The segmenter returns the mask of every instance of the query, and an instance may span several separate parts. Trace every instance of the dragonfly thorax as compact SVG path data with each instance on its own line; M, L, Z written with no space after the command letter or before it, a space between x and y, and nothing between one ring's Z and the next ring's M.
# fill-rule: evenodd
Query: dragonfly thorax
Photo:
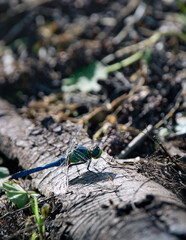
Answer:
M95 147L94 145L94 148L90 150L91 152L91 157L96 159L100 157L102 153L102 151L97 144Z
M68 158L71 163L81 162L79 161L81 161L85 162L91 159L92 155L91 157L91 151L87 148L83 146L76 146L70 153L69 151Z

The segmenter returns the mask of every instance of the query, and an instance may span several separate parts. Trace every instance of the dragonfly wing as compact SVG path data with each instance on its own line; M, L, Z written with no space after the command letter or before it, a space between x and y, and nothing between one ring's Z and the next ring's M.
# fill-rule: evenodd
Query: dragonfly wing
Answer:
M80 127L78 128L76 133L75 134L75 135L72 139L70 143L68 150L67 148L66 157L68 154L73 148L74 147L77 140L77 138L81 130L82 130L82 126L78 126Z
M72 149L74 146L80 131L81 131L82 127L81 125L77 130L77 131L71 141L65 155L66 155L65 161L62 162L60 166L64 167L63 168L63 172L65 175L65 179L64 181L59 183L54 180L54 184L55 192L59 193L57 194L59 195L63 195L67 192L68 188L68 183L69 185L68 181L69 183L68 177L69 161L68 154Z
M52 182L53 188L54 188L54 192L59 196L61 196L65 195L68 189L68 159L67 157L64 159L66 160L61 163L60 167L63 167L58 169L57 169L55 177L56 176L61 175L61 180L60 182L58 177L56 177L54 178Z

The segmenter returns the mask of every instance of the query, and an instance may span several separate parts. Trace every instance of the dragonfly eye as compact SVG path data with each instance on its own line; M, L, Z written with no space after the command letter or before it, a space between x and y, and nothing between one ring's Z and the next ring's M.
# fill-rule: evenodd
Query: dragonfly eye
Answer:
M92 150L91 152L91 156L96 159L100 157L102 153L102 151L97 144Z

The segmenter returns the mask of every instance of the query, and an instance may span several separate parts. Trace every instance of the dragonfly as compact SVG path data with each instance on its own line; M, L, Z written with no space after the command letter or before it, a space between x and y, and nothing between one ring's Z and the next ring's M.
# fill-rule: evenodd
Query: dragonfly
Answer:
M104 140L105 143L105 139L104 137L102 138L98 138L96 142L98 142L92 147L88 147L81 145L76 145L73 149L72 146L73 144L71 141L71 146L72 150L67 153L65 158L64 156L55 161L50 163L43 166L38 167L26 170L20 171L9 176L6 180L17 179L27 176L34 173L42 171L46 169L54 167L67 166L67 172L70 167L76 165L83 164L88 162L87 169L89 172L90 170L89 169L92 159L96 159L100 158L100 157L104 159L105 158L101 157L103 151L100 147L98 143L99 143ZM105 137L115 136L118 134L114 133L116 134L111 133ZM121 131L118 135L123 134ZM77 135L80 130L75 134Z
M81 164L89 162L88 163L87 170L90 171L89 169L91 162L92 158L97 159L100 157L101 157L102 151L98 145L97 144L92 148L86 148L88 147L78 145L73 148L67 155L66 157L62 157L59 159L51 163L47 164L43 166L30 169L21 171L13 174L8 178L11 179L16 179L24 177L36 172L38 172L49 168L62 166L63 165L67 164L68 168L72 166Z

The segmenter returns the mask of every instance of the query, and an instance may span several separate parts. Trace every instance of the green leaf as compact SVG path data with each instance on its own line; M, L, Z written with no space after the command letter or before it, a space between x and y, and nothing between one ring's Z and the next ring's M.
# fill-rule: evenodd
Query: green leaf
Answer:
M66 92L77 90L79 90L83 92L87 92L94 91L98 92L100 89L100 84L99 86L98 81L99 79L103 79L103 80L107 78L108 74L106 67L100 62L96 61L86 67L82 68L81 70L77 71L68 78L64 79L63 82L62 90Z
M0 179L5 178L9 176L9 170L8 169L4 167L0 167Z
M17 184L16 184L12 182L5 182L4 184L3 182L3 187L6 192L7 197L19 208L20 208L24 207L28 202L29 204L29 199L26 191Z
M9 176L9 170L8 169L4 167L0 167L0 189L2 189L2 185L4 180Z

